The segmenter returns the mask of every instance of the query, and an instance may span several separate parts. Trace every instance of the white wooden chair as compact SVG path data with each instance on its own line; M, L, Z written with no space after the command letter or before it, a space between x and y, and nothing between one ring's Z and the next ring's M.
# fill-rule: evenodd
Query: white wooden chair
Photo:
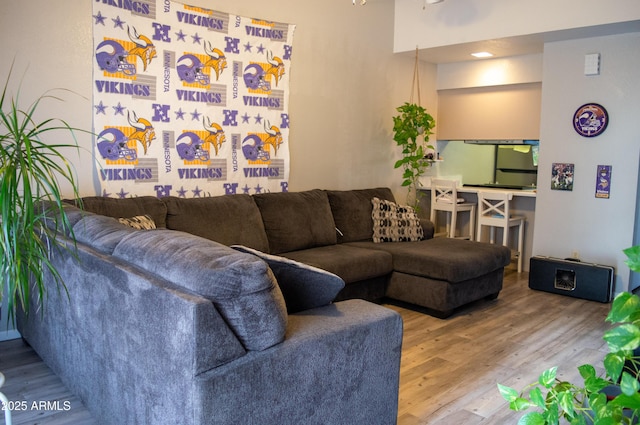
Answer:
M476 216L476 203L465 202L463 198L458 198L457 187L457 181L453 180L435 179L431 179L431 200L430 219L438 229L436 220L438 211L443 211L447 213L446 233L436 233L436 236L446 235L447 237L474 240L474 232ZM456 236L457 218L460 212L469 212L469 235Z
M478 192L478 209L477 232L476 240L481 242L482 231L482 227L486 226L490 227L490 243L495 243L495 229L498 227L502 228L503 239L502 245L509 247L509 236L510 228L518 226L518 232L517 249L515 253L517 257L517 270L519 274L522 270L524 238L524 228L525 216L514 216L510 214L510 203L512 195L506 192Z

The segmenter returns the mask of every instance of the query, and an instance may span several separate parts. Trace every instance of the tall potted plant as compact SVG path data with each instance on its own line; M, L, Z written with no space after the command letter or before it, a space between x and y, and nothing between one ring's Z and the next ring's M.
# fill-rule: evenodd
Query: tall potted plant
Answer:
M616 326L604 333L603 339L607 342L609 353L604 357L603 364L605 376L598 376L593 365L587 364L577 367L584 383L578 384L557 379L557 368L553 367L541 373L537 382L531 383L521 391L499 384L498 389L513 411L524 411L533 408L519 419L518 425L547 425L558 424L561 419L572 425L613 425L636 424L640 422L640 297L624 291L615 298L606 320ZM640 245L623 250L627 257L626 263L632 271L640 272Z
M427 149L433 150L433 146L428 144L430 136L435 125L435 121L425 108L415 103L406 102L395 110L400 114L393 117L394 142L402 148L402 158L395 163L394 168L403 168L402 186L408 188L408 203L418 208L419 194L418 189L420 184L419 179L431 164L434 158L426 158Z
M32 288L37 291L40 301L45 296L44 273L49 271L58 285L65 286L49 255L56 246L64 247L56 237L56 232L44 225L44 215L56 217L54 227L64 231L71 228L63 206L62 184L69 187L73 197L78 199L78 187L73 168L67 160L65 153L68 149L79 149L75 134L77 130L62 120L53 118L37 119L38 108L44 101L61 99L48 92L38 98L26 108L20 105L20 85L14 97L9 94L12 70L11 68L0 99L0 298L7 296L10 323L15 321L15 311L19 305L27 314L29 310L29 296ZM48 201L48 212L38 207L42 201Z

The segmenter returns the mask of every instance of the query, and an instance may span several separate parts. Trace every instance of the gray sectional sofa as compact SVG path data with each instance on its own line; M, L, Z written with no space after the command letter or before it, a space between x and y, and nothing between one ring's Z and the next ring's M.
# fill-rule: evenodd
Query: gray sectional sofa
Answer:
M303 192L236 195L193 199L144 197L123 199L84 197L82 210L69 204L68 210L77 244L76 255L56 251L53 260L67 285L68 293L49 288L40 313L18 316L18 327L24 338L103 424L330 424L361 423L392 424L396 422L402 333L402 321L396 312L370 302L388 298L417 305L444 318L464 304L484 298L495 298L501 289L503 271L511 252L503 247L467 241L433 238L433 224L422 219L423 241L376 243L372 242L372 197L394 200L389 188L343 191L312 190ZM147 215L156 230L136 230L117 221Z

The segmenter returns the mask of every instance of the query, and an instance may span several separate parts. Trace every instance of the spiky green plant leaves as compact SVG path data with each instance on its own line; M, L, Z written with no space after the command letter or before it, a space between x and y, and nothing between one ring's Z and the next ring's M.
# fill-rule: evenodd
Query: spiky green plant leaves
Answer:
M32 286L37 291L40 301L45 296L44 273L49 271L57 283L64 288L64 283L51 261L51 253L59 244L55 233L42 223L45 211L38 207L42 201L48 201L52 217L56 217L54 228L71 229L63 207L62 183L68 185L73 193L68 194L77 199L78 191L74 171L66 157L67 149L79 149L74 132L79 130L73 128L64 121L51 118L37 121L38 109L42 102L59 99L49 93L38 98L25 108L20 105L20 86L14 98L9 95L11 76L10 71L0 99L0 299L6 292L10 318L14 318L15 309L19 304L27 313L29 309L28 301Z

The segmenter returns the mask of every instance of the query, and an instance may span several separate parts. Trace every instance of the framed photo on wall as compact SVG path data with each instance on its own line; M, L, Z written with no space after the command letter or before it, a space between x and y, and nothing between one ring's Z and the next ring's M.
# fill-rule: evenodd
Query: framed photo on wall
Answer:
M572 191L573 187L574 175L574 163L552 163L551 190L559 190Z

